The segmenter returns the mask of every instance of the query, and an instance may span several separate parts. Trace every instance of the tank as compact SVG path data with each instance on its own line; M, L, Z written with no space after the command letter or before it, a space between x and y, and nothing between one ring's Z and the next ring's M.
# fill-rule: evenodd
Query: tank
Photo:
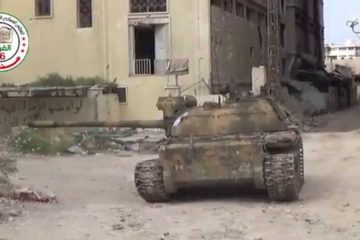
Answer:
M302 139L300 131L287 123L286 116L277 103L270 98L261 97L257 98L252 97L238 101L230 101L223 104L207 103L200 107L194 107L174 112L175 116L168 129L168 138L160 147L159 158L138 163L135 169L135 185L141 197L148 202L152 203L169 201L178 190L197 187L213 187L214 191L223 186L230 186L234 187L249 186L255 189L266 191L270 201L296 201L304 183L304 156Z

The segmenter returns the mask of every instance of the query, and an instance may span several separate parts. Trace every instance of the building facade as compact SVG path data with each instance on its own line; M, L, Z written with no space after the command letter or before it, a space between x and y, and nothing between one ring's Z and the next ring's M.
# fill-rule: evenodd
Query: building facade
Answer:
M356 42L352 40L348 40L345 44L330 44L325 46L325 56L327 61L334 60L349 60L357 58L360 58L360 45L356 43Z
M0 75L0 83L8 83L23 84L45 75L56 72L64 76L83 77L99 76L109 81L115 81L126 89L126 99L119 106L120 120L131 120L156 119L161 118L161 112L156 109L157 98L168 93L175 81L174 69L181 72L178 78L182 94L190 94L205 99L212 98L211 94L220 94L224 87L234 84L240 85L246 91L251 89L251 68L267 64L267 0L106 0L0 0L0 9L21 19L28 29L30 36L30 50L26 61L15 70ZM308 38L308 45L303 46L295 41L300 35L318 36L321 28L316 25L314 34L297 30L290 24L296 24L296 16L285 15L286 19L281 26L284 62L288 52L295 53L305 51L314 55L319 55L317 46L320 42ZM320 3L316 11L310 11L317 24L321 25L322 11ZM293 3L299 4L304 1L281 1L284 12L291 8Z
M324 57L324 4L323 0L286 0L287 7L286 14L286 47L288 55L303 53L314 57L321 63L323 63Z

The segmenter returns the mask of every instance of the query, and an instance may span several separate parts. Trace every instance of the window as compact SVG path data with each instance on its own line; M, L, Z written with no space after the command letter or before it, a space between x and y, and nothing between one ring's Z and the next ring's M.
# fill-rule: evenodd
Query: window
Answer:
M130 0L130 12L133 13L160 12L166 12L167 10L167 0Z
M153 23L155 24L138 25L134 25L130 26L130 54L131 52L130 63L131 67L130 72L131 75L142 75L165 74L167 65L169 44L168 24L161 24Z
M258 13L258 17L257 18L258 24L262 26L266 26L266 23L265 14L261 13Z
M286 46L285 45L285 31L286 29L285 24L281 24L280 35L280 42L282 47Z
M52 0L35 0L35 16L38 17L47 17L52 16Z
M246 9L247 20L249 21L256 22L256 17L257 19L256 12L254 10L248 7Z
M238 0L236 0L235 11L236 9L236 15L240 17L244 17L244 5Z
M231 13L233 12L233 0L224 0L223 7L224 11Z
M215 7L221 8L222 4L222 1L220 0L211 0L211 5L213 6L217 6Z
M77 0L78 21L78 28L88 28L92 27L92 0Z
M141 75L154 74L155 50L155 25L150 25L145 27L134 27L134 35L135 39L134 43L135 49L135 75Z
M119 97L118 98L119 103L123 104L127 103L127 87L119 86L114 87L110 86L109 87L105 87L102 92L103 94L104 95L111 94L115 94Z

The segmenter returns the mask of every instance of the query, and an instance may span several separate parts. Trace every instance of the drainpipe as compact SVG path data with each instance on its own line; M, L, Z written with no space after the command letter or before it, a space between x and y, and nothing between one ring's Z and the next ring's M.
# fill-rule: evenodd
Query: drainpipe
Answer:
M201 32L201 25L200 27L201 22L200 11L200 1L203 1L201 0L197 0L197 16L198 40L198 51L199 55L201 55L201 43L200 38L201 40L201 35L200 30ZM202 81L201 77L202 77L201 69L202 65L202 60L204 59L200 56L199 56L198 61L198 72L199 70L198 77L198 82L200 83L199 87L200 93L201 91Z
M104 72L103 76L105 80L109 80L109 72L110 68L109 61L109 33L108 28L109 30L108 19L108 1L102 1L102 10L103 20L102 18L103 26L103 60L104 58L103 67Z

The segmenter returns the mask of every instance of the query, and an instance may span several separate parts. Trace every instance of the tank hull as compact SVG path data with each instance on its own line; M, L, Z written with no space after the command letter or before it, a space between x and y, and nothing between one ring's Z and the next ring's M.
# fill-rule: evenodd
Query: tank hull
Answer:
M270 201L293 201L297 200L304 182L304 158L301 134L297 129L287 124L286 115L278 105L269 99L257 98L253 99L247 99L240 102L230 102L224 105L206 104L202 107L198 107L179 113L172 126L170 135L167 141L160 146L159 159L137 164L135 182L141 196L148 202L159 202L166 201L181 188L203 187L215 187L215 191L224 186L250 186L255 189L267 191Z
M263 170L263 164L265 157L263 135L255 135L231 136L212 138L186 138L178 139L165 145L161 146L160 155L160 159L164 169L164 181L167 192L176 192L178 188L188 188L196 186L208 186L217 185L221 183L225 185L250 185L258 189L265 189Z

